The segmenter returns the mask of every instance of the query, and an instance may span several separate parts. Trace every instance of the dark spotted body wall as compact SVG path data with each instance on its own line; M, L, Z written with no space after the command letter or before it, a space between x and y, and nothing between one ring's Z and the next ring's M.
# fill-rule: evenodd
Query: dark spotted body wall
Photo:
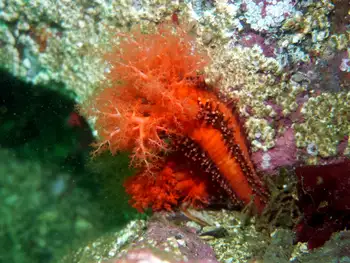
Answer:
M254 167L249 158L249 153L242 129L236 116L222 103L211 100L207 100L203 102L201 98L197 98L200 110L197 116L197 124L193 130L185 137L176 142L176 150L181 152L187 161L189 169L191 169L199 176L205 177L220 189L218 199L228 197L233 205L241 207L248 204L254 197L254 202L260 213L265 205L269 193L265 189L261 180L255 172ZM215 201L220 203L220 200ZM210 190L215 191L215 189Z

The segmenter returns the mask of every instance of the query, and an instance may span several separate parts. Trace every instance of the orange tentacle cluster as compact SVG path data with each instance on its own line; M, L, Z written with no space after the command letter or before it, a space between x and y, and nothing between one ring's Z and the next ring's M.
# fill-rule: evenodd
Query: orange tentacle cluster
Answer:
M226 198L239 205L247 205L255 194L254 203L259 211L263 209L267 194L249 158L249 151L236 114L216 96L215 92L206 87L203 77L199 74L208 60L204 54L198 51L194 40L182 28L162 25L154 34L141 35L140 31L135 31L127 37L119 36L121 42L117 50L108 56L111 66L109 78L114 84L96 94L87 106L87 113L96 117L96 128L102 140L97 146L97 152L108 149L112 152L127 150L132 152L132 164L140 167L140 173L128 179L125 184L126 190L131 196L131 204L141 211L150 206L153 210L170 209L183 203L199 207Z

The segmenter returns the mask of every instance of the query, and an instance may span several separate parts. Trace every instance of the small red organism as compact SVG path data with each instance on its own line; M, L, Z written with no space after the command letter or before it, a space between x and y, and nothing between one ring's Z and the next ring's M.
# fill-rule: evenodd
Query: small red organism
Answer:
M72 127L77 127L81 128L83 125L82 116L81 116L76 112L74 111L70 113L67 120L67 124L68 126L74 128Z
M174 11L171 17L172 22L176 25L177 25L181 24L179 22L179 18L177 12L178 11Z

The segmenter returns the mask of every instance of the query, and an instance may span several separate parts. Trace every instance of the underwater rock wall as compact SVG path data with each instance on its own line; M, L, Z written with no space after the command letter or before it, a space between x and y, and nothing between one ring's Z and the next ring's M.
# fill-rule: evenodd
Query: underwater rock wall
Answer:
M233 100L237 102L239 114L243 122L252 151L252 160L259 170L272 175L281 167L303 164L327 164L342 161L350 156L350 53L349 5L348 1L313 0L303 1L281 0L199 1L96 1L74 1L60 0L55 2L34 0L29 1L0 1L0 63L6 70L28 82L56 87L53 83L62 82L66 85L60 92L69 94L79 103L86 101L102 83L107 82L105 74L110 69L102 56L118 43L114 37L118 32L128 32L133 25L138 24L145 32L163 21L182 24L195 36L198 43L209 55L211 62L205 70L205 83L217 88L228 104ZM310 255L305 244L299 243L292 249L293 234L289 232L280 235L288 241L284 244L290 253L284 257L284 262L295 262L301 258L306 262L315 262L314 255L325 255L327 248L323 248ZM335 253L338 240L342 240L344 245L340 249L346 259L348 232L335 234L326 245L334 249L327 255ZM253 254L241 247L243 241L235 243L233 252L226 257L231 258L241 252L241 263ZM279 238L277 229L274 236L261 238L261 242L271 242L265 253L274 251L274 238ZM220 239L215 245L215 239L211 244L220 254L220 249L231 244L226 240ZM241 238L243 234L229 240L233 242Z
M145 27L166 20L172 20L175 13L179 23L186 23L189 30L195 33L199 42L207 49L213 61L206 71L206 83L218 85L222 93L239 101L239 107L254 154L253 159L260 170L272 172L278 167L298 163L317 164L349 155L349 82L349 28L346 24L348 13L339 11L347 8L343 1L310 1L274 0L206 1L68 1L60 0L53 4L43 1L10 1L2 3L0 15L0 60L3 66L13 74L33 83L46 83L62 81L66 86L66 90L78 101L83 101L105 80L104 73L108 68L101 56L112 46L111 39L117 32L126 31L135 23ZM283 154L279 147L281 141L289 141L287 149ZM276 160L276 154L282 157Z

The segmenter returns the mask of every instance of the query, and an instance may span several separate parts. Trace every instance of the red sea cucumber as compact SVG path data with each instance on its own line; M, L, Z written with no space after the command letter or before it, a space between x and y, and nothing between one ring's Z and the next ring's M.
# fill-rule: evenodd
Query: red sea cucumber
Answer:
M140 168L140 172L125 182L126 191L131 195L131 204L140 211L150 207L154 210L170 209L183 203L190 204L196 207L204 206L224 196L235 204L247 205L255 194L253 202L259 212L263 209L267 193L250 160L249 151L236 114L218 98L213 90L206 86L203 78L200 74L208 60L204 53L200 52L193 38L179 26L160 25L155 33L143 34L137 29L126 35L119 34L120 42L118 49L107 56L111 66L108 78L113 84L99 91L83 108L87 114L95 117L96 121L95 126L101 139L97 146L96 152L109 149L113 154L117 151L132 151L132 164Z
M134 30L131 34L126 36L118 35L121 42L115 51L106 56L111 66L110 72L107 77L112 82L112 86L103 89L92 97L88 104L83 107L88 114L97 117L95 126L101 139L96 152L107 149L114 153L119 150L132 150L133 165L141 167L147 166L150 172L153 163L158 160L161 152L167 150L167 145L163 140L162 135L182 133L185 122L195 118L198 106L191 98L197 95L190 92L191 88L197 85L198 81L197 72L202 69L207 61L205 55L193 50L195 41L179 27L174 33L175 28L167 25L159 26L157 33L143 34L138 30Z

